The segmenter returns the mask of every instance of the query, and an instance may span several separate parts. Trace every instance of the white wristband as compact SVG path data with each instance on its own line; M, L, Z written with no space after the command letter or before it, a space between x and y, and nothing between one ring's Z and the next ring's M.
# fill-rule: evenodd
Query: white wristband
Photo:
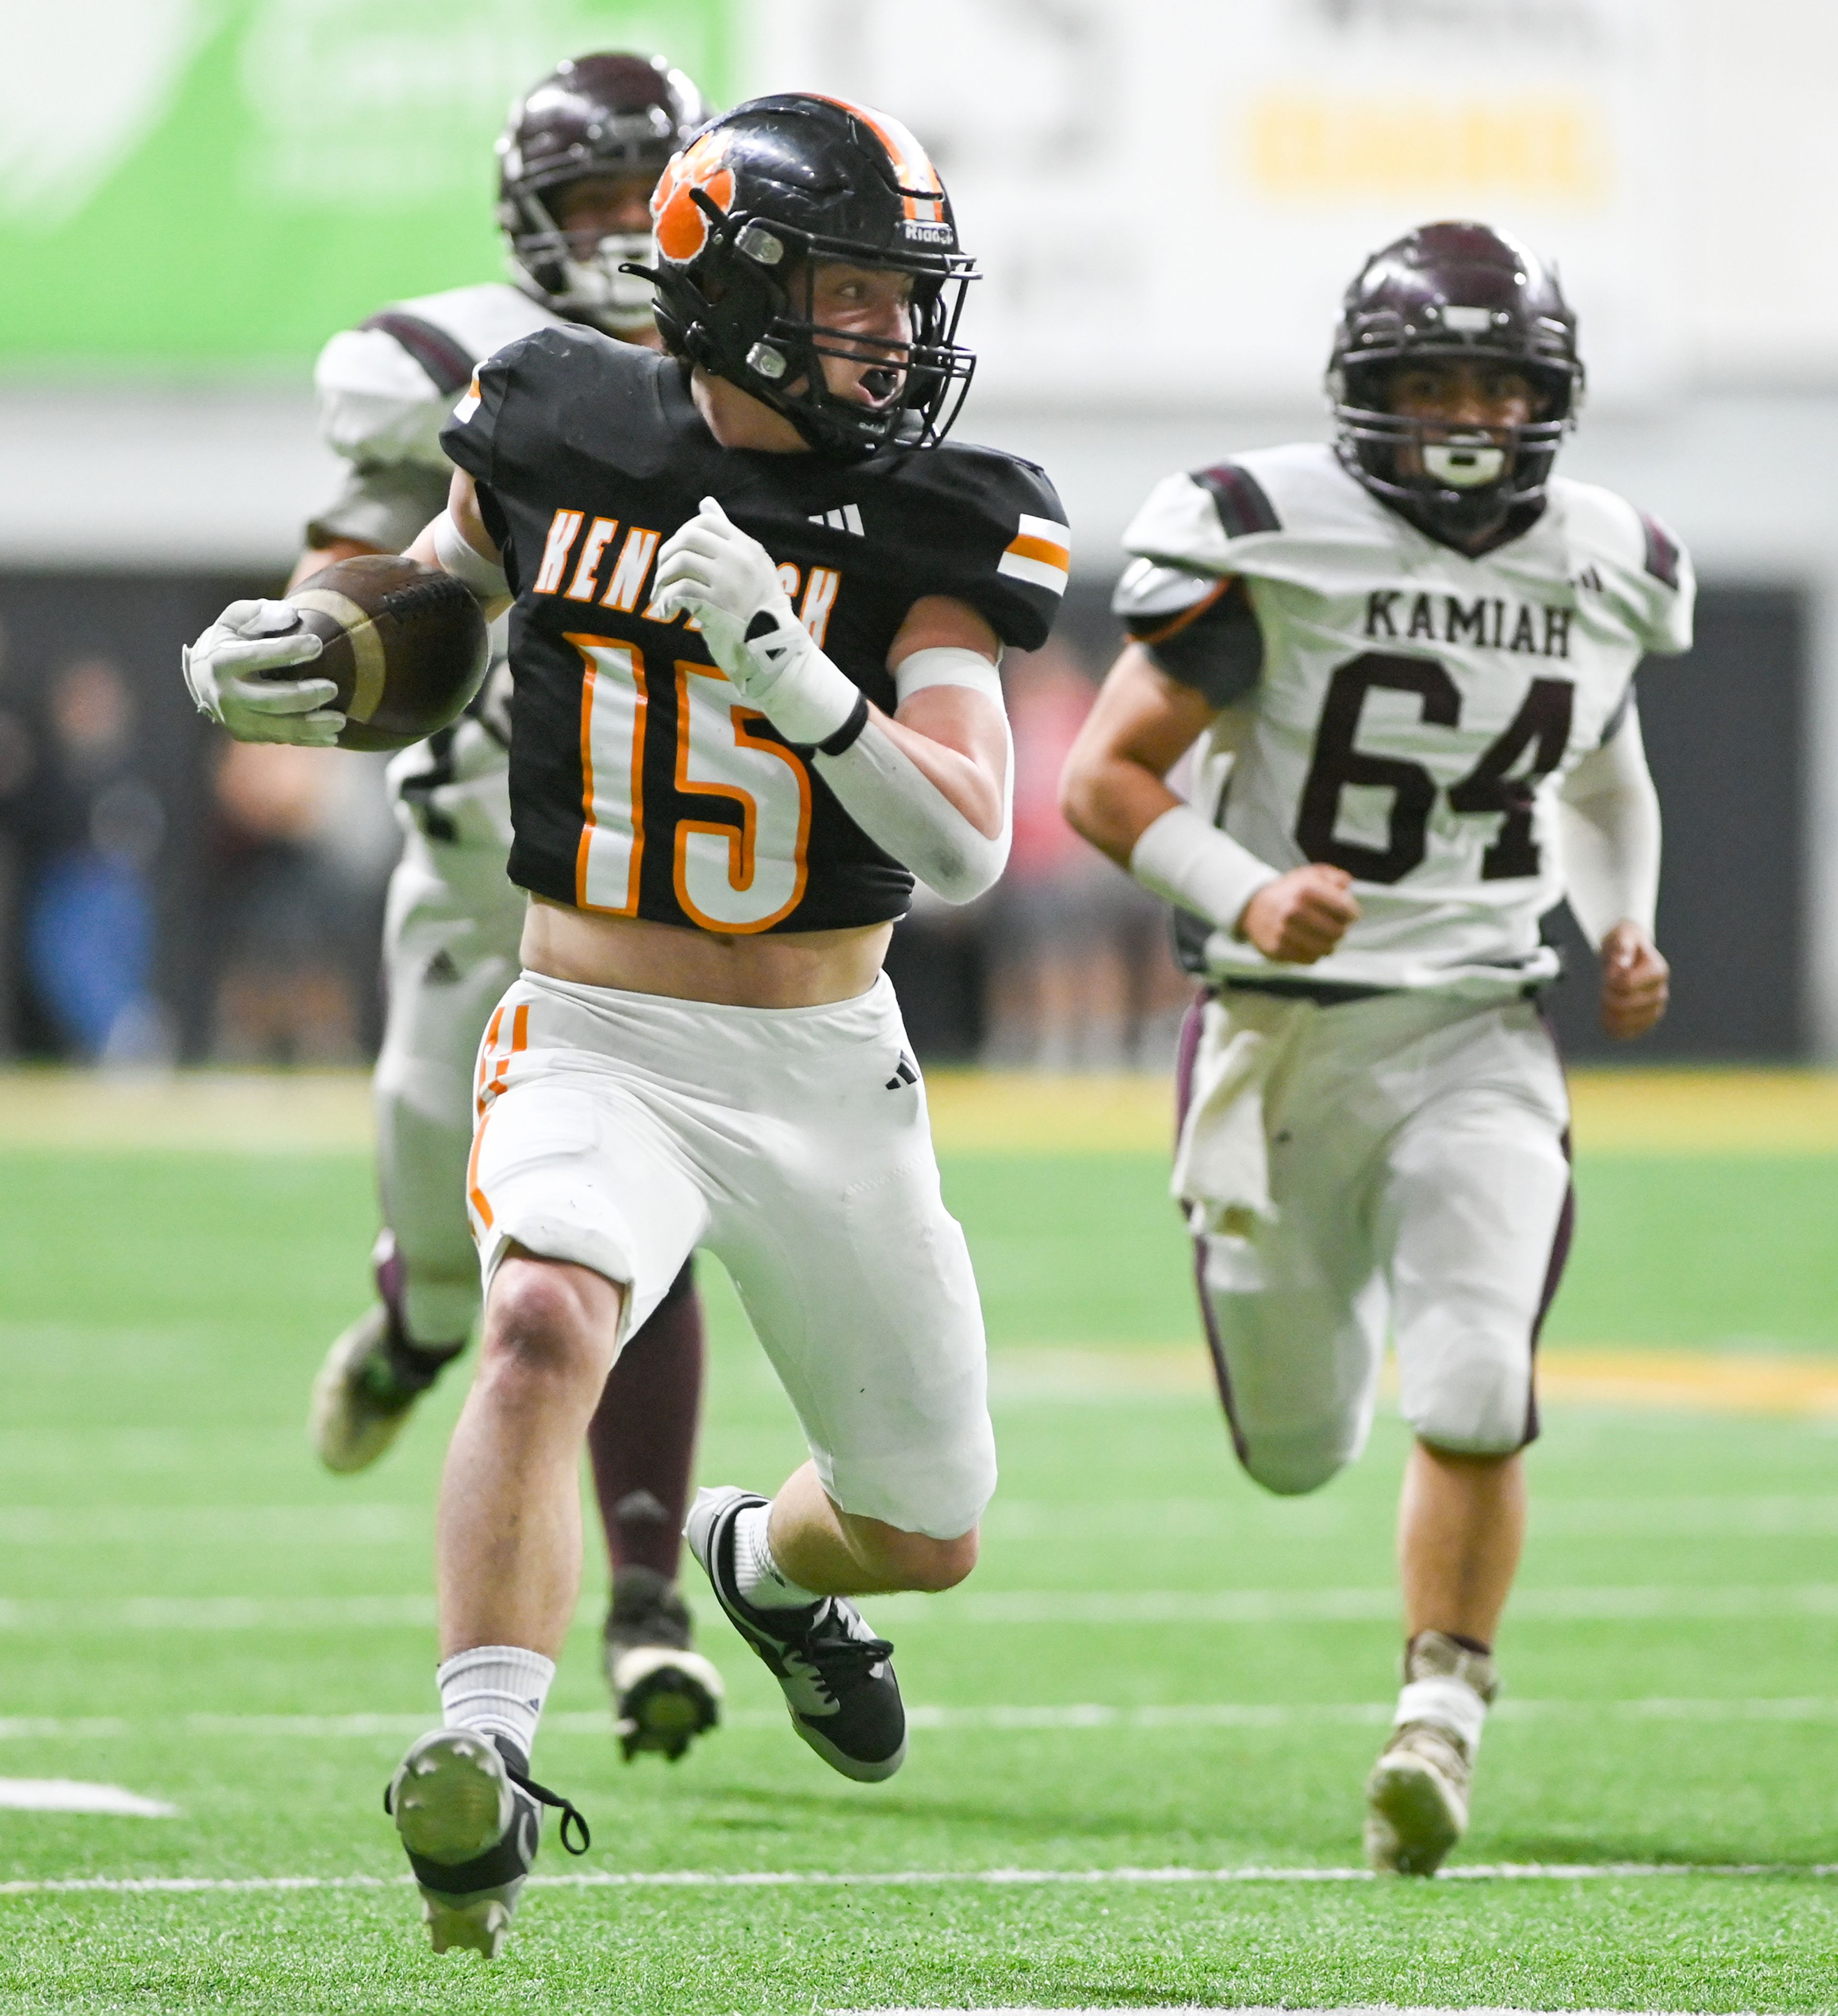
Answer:
M507 576L501 562L488 559L473 545L446 509L433 521L434 547L441 569L463 584L481 604L502 600L511 594Z
M1132 876L1154 893L1228 931L1235 931L1245 906L1259 890L1278 879L1280 873L1208 822L1190 806L1177 804L1156 819L1138 836L1128 863Z

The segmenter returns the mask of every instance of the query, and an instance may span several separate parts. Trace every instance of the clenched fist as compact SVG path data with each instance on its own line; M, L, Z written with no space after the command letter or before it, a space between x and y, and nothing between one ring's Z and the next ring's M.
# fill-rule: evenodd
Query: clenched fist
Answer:
M1353 877L1342 869L1324 864L1311 864L1289 871L1266 885L1249 899L1238 920L1237 931L1268 958L1288 963L1310 964L1332 952L1360 912L1351 891Z
M1602 966L1601 1021L1606 1032L1616 1040L1629 1040L1648 1033L1663 1016L1669 1000L1669 964L1640 925L1625 919L1607 933L1600 948Z

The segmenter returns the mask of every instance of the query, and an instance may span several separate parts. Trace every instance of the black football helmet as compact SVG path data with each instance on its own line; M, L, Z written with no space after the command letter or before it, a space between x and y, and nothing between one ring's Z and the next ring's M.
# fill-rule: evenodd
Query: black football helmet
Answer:
M508 237L510 261L519 284L563 315L625 335L646 326L651 317L651 287L632 268L653 255L648 232L610 233L584 258L578 256L550 208L554 192L570 183L591 176L643 175L653 182L712 113L696 85L661 57L598 52L564 62L514 104L496 148L500 176L497 219Z
M758 98L712 122L671 165L653 196L657 324L669 350L784 412L813 447L833 453L869 454L889 445L926 445L942 439L955 419L974 369L975 355L955 341L966 286L976 275L974 261L960 250L950 202L925 150L898 121L845 101L802 93ZM812 308L814 268L834 261L912 275L910 340L884 344L817 324ZM831 393L821 369L824 355L860 360L873 355L877 403L866 405Z
M1342 463L1372 493L1459 543L1504 520L1515 508L1540 504L1562 439L1579 412L1585 378L1576 346L1576 318L1563 297L1555 269L1515 238L1476 222L1444 221L1423 225L1371 256L1346 292L1326 379ZM1537 416L1519 427L1451 430L1391 412L1390 385L1400 366L1447 358L1483 358L1523 373L1538 398Z

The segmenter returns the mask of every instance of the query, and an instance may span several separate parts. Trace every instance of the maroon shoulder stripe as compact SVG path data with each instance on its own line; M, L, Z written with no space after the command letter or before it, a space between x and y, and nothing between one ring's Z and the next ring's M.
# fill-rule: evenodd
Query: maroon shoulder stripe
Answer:
M370 317L360 327L380 331L391 336L423 369L438 391L445 396L456 394L469 385L476 360L446 332L428 321L402 311L384 311Z
M1679 585L1678 567L1679 552L1674 542L1656 520L1642 513L1641 519L1645 539L1644 564L1645 571L1669 588L1676 590Z
M1265 491L1248 470L1230 462L1195 473L1194 479L1212 494L1221 524L1228 538L1238 538L1259 532L1273 532L1281 530L1280 520Z

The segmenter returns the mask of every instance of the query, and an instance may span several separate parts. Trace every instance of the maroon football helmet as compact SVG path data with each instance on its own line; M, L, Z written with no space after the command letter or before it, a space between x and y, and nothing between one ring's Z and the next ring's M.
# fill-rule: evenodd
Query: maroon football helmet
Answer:
M564 62L514 104L496 146L499 175L499 222L506 233L519 283L563 315L625 334L643 326L651 318L651 286L621 268L650 261L654 247L648 230L608 234L585 257L558 226L551 203L557 190L588 177L643 175L654 183L669 161L712 113L696 85L661 57L598 52Z
M1460 544L1515 511L1541 504L1559 445L1580 409L1584 375L1576 348L1576 318L1563 297L1555 269L1517 239L1480 223L1449 221L1425 225L1369 257L1346 292L1327 375L1341 461L1372 494ZM1453 358L1480 358L1523 373L1538 398L1536 417L1519 427L1451 430L1391 412L1390 387L1399 367Z

